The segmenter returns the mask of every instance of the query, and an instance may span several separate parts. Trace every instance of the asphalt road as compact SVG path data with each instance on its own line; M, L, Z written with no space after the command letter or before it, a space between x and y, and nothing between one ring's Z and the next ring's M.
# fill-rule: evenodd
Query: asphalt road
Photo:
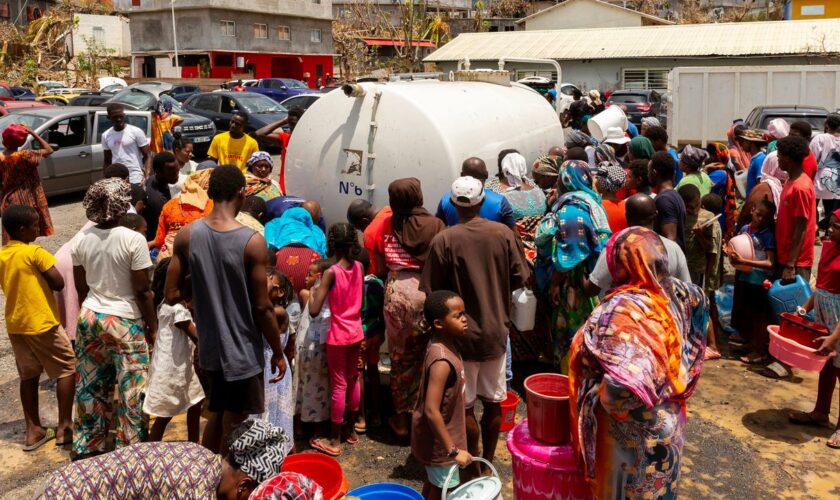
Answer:
M798 427L787 423L787 409L811 410L816 392L816 375L800 371L792 381L771 381L751 372L735 359L706 363L697 391L688 403L689 413L680 488L683 498L840 498L840 452L824 446L832 430ZM31 497L45 474L68 462L68 452L49 445L33 453L22 453L23 425L14 360L5 330L5 321L0 317L0 447L0 497L18 500ZM340 461L352 487L379 481L400 482L419 489L422 482L422 468L411 459L408 447L392 440L384 429L373 429L353 448L346 447ZM51 200L51 212L58 234L37 242L53 253L84 224L84 213L78 195ZM499 444L497 464L505 486L504 498L512 498L510 458L502 440ZM41 389L42 420L48 425L56 423L55 399L52 390ZM186 431L183 418L178 418L171 427L166 439L185 439ZM524 417L524 402L518 410Z

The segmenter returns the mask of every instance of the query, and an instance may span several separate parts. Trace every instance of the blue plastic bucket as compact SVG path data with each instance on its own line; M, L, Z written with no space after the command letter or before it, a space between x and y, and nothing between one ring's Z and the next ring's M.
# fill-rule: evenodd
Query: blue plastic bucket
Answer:
M393 499L416 500L423 500L422 495L410 487L401 484L393 483L374 483L354 489L348 492L346 496L352 496L357 497L363 500L382 500Z

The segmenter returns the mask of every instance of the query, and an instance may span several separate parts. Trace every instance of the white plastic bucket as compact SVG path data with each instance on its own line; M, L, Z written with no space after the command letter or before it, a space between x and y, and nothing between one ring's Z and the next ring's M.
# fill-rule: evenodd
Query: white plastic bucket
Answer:
M446 500L503 500L501 493L501 479L495 467L488 461L480 457L472 457L473 462L482 462L490 468L493 474L491 477L480 477L458 486L457 489L448 494L448 485L453 475L458 471L458 464L452 466L446 479L443 484L441 499Z
M608 108L604 111L592 117L588 122L589 134L598 141L602 142L606 136L607 130L611 127L617 127L626 132L628 124L627 116L620 107L613 105Z
M736 186L741 197L742 198L746 198L747 194L746 190L747 188L748 172L748 168L743 170L739 171L734 174Z
M534 293L529 289L525 288L521 288L513 291L513 304L511 321L519 332L527 332L533 330L535 325L535 320L537 308L537 299Z

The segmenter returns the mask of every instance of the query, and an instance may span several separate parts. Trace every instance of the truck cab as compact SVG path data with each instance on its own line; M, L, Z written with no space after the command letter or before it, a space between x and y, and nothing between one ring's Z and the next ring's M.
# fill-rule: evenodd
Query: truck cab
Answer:
M246 87L246 91L258 93L265 95L273 99L279 103L290 97L303 94L318 93L316 91L307 87L305 83L298 80L285 78L265 78L259 80L252 85Z

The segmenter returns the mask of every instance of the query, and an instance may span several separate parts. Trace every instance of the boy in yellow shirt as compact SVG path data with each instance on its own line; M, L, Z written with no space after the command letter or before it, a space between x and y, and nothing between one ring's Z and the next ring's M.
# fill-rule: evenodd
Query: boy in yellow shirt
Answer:
M20 394L26 428L24 451L33 451L52 439L57 438L57 445L61 446L72 443L72 409L75 387L75 357L68 338L60 328L58 309L53 292L63 290L64 280L55 266L56 258L38 245L31 244L39 236L39 214L30 206L12 205L2 212L2 225L10 236L10 241L0 249L0 285L6 297L5 312L6 325L20 378ZM57 379L57 392L59 421L56 429L47 429L41 425L38 400L38 381L43 370L51 378Z
M245 133L245 128L247 124L247 116L243 113L239 112L235 112L230 121L229 132L224 132L215 136L212 141L208 151L208 156L216 161L218 165L236 165L244 174L246 163L253 153L259 151L259 146L256 140Z

